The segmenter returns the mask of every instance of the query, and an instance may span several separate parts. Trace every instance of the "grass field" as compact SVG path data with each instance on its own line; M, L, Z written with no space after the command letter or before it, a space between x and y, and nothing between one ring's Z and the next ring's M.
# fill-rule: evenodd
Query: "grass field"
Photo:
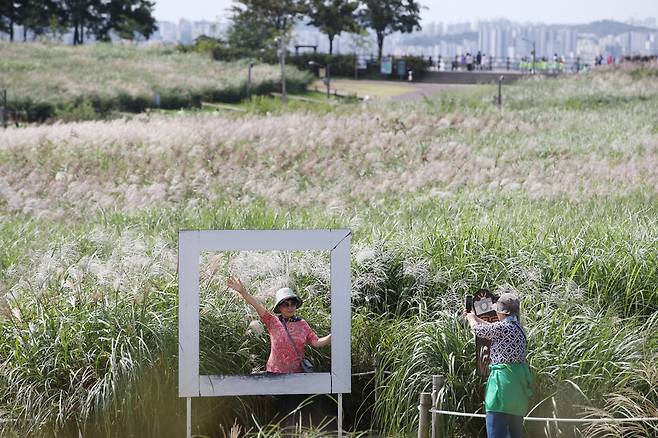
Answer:
M82 120L107 116L114 111L141 112L148 108L162 108L171 109L197 107L203 102L237 102L245 97L248 65L249 61L227 63L214 61L210 58L193 53L180 53L168 48L143 49L99 44L76 48L56 45L0 43L0 90L7 89L10 109L17 111L22 119L43 121L47 119ZM255 64L252 73L252 90L254 94L263 94L279 90L279 69L275 65ZM312 77L293 68L287 68L288 90L300 92L312 81Z
M241 113L189 112L138 115L128 119L14 128L0 132L0 417L18 420L0 425L5 436L180 436L184 430L184 403L177 398L177 234L179 229L280 229L346 227L353 229L353 372L370 371L374 357L381 363L377 403L373 405L373 380L355 377L353 393L346 397L347 425L358 431L374 426L385 437L414 434L419 393L429 388L432 373L447 376L443 408L482 413L484 380L475 374L473 337L458 318L463 294L484 286L498 292L514 290L523 298L523 321L529 333L529 361L534 375L533 416L656 416L658 409L658 87L656 69L626 69L558 79L532 79L509 87L502 111L489 103L493 88L483 86L404 104L369 102L263 113L253 108ZM254 316L222 286L228 271L238 274L265 300L280 283L296 286L308 301L300 312L320 334L329 330L326 258L321 254L268 253L205 254L201 267L201 363L207 372L245 373L262 365L268 353L267 339L250 325ZM272 413L267 399L195 399L195 433L219 437L235 420L255 435ZM612 426L526 425L528 436L656 436L657 424L622 423ZM448 436L476 437L483 432L483 422L456 418L443 424ZM310 353L320 370L329 366L327 351Z

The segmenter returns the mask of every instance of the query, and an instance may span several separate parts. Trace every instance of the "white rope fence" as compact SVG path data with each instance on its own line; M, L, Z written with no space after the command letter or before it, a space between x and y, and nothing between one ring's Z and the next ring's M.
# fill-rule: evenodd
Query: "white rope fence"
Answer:
M375 373L375 371L367 371L369 372L354 373L350 374L353 376L359 376L374 375Z
M486 414L451 411L436 408L440 404L441 392L445 382L444 377L439 375L432 375L432 392L421 392L418 408L419 412L418 423L418 438L437 438L440 436L438 415L478 418L486 418ZM658 421L658 417L598 418L569 418L547 417L535 417L527 416L523 418L524 422L567 423L605 423L609 424L614 423L646 423Z
M373 375L378 372L375 370L371 371L370 371L358 373L352 373L351 376L360 376ZM392 372L390 371L384 371L384 374L392 374Z
M640 417L618 418L567 418L545 417L524 417L524 421L560 422L583 423L609 423L632 422L645 422L658 421L658 417ZM486 414L468 413L433 409L429 409L429 412L439 414L455 416L467 417L486 418Z

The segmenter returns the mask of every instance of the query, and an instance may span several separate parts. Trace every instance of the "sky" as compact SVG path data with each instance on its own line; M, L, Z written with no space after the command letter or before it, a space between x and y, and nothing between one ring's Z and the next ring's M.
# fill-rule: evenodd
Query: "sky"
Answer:
M432 21L449 23L507 18L513 21L523 21L562 24L584 23L604 19L625 20L629 18L658 17L658 0L553 0L549 1L527 0L459 0L419 0L427 8L420 13L424 24ZM160 21L178 21L181 17L196 21L204 19L212 20L217 17L226 18L226 9L232 4L231 0L155 0L155 18Z

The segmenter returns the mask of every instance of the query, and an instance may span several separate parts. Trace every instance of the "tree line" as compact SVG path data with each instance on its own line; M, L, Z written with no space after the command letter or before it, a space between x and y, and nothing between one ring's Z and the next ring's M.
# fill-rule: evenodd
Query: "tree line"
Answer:
M149 38L157 29L153 15L154 1L146 0L0 0L0 31L9 34L10 42L15 40L14 25L22 26L23 30L22 40L26 41L29 34L33 39L42 35L55 38L73 30L73 45L83 44L87 36L92 35L99 41L109 41L113 33L124 39L133 39L137 34Z
M258 50L271 44L276 37L285 35L297 23L302 20L320 29L329 38L329 53L333 53L333 43L336 36L343 32L360 33L371 28L377 36L378 58L381 58L385 37L395 32L409 33L420 29L420 4L415 0L235 0L231 7L232 25L227 38L231 46ZM14 25L23 26L22 40L27 40L29 34L33 38L43 35L55 38L73 30L73 45L83 44L87 36L92 35L99 41L109 41L113 33L124 39L133 39L137 34L149 38L157 29L153 15L154 1L150 0L0 0L0 32L8 33L10 41L15 41Z
M376 35L378 48L378 58L381 59L385 37L395 32L409 33L420 29L420 4L415 0L234 0L231 10L233 24L228 34L228 44L237 47L244 47L254 50L263 48L276 37L286 34L298 21L307 19L307 24L315 26L329 38L329 54L333 52L333 39L342 32L361 33L368 29L372 29Z

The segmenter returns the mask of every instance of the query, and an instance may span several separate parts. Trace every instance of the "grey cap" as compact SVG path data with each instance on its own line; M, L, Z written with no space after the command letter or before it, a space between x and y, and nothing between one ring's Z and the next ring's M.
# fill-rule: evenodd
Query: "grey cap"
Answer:
M274 313L279 313L278 306L284 301L290 299L295 299L297 302L297 308L300 308L303 302L294 292L291 288L287 287L277 290L275 298L275 303L273 309Z
M498 299L496 303L493 306L496 311L497 312L508 315L518 315L520 311L520 301L516 294L510 293L503 293Z

